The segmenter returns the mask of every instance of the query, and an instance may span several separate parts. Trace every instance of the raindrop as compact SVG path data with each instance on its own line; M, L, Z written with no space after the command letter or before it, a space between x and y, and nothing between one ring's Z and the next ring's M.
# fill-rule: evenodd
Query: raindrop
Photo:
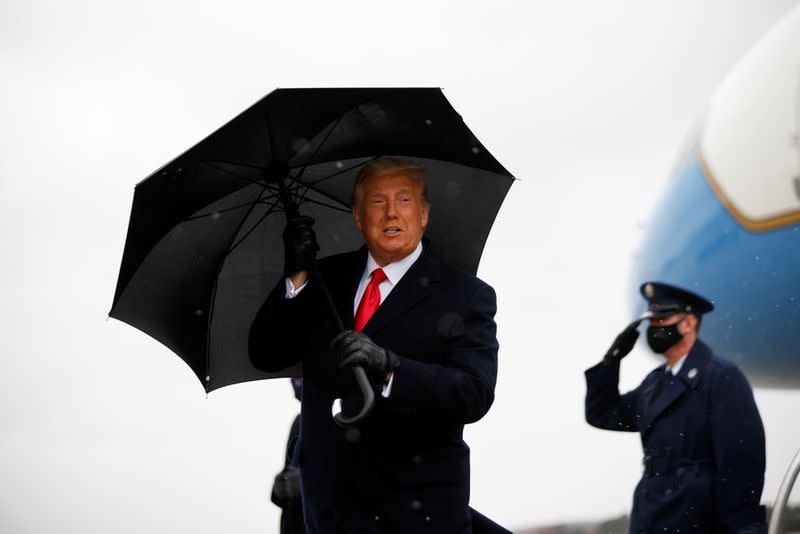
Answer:
M218 220L220 217L221 216L219 212L213 212L215 213L211 214L211 219L214 220Z
M429 521L431 520L430 516L426 516L425 519L425 521Z
M339 161L336 163L336 167L340 169L343 168L344 165L343 162Z
M474 154L478 154L480 151L481 150L477 147L472 147L472 153Z
M422 457L419 455L415 455L412 459L412 463L417 464L423 463L422 462Z
M431 125L433 121L430 119L426 119L425 122L425 124L430 126Z
M197 309L194 311L194 315L198 317L204 316L203 315L204 313L202 309Z
M416 499L411 501L410 506L412 510L419 510L422 508L422 504L418 499L417 501Z
M210 382L211 379L210 376L207 375L205 378L206 383L207 382Z
M759 256L755 256L755 260L758 261L760 259Z
M179 171L179 173L183 171L183 170L182 168L178 168L177 171L178 173Z

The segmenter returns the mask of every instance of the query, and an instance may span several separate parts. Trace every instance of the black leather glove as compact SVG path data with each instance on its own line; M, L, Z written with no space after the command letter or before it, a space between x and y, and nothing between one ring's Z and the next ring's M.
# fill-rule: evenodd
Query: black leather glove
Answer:
M300 489L300 474L298 468L292 465L287 465L281 472L277 474L274 480L271 497L272 502L283 509L287 503L293 500L299 500L301 496Z
M642 320L636 320L630 324L618 335L609 349L603 358L603 362L608 363L619 363L626 355L630 353L636 342L640 334L637 329Z
M384 384L387 374L399 365L399 359L394 353L377 345L365 334L351 330L346 330L332 339L330 347L340 368L347 367L362 366L371 384L377 388L381 388Z
M288 276L301 271L309 271L313 265L319 246L317 242L315 233L312 227L315 221L311 216L296 216L288 220L282 235L285 247L284 262L284 274Z

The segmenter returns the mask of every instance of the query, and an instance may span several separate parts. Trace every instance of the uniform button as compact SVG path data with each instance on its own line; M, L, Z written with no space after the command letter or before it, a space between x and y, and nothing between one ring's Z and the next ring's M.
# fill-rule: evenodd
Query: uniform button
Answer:
M667 498L668 497L672 495L672 489L667 489L664 494Z
M377 515L375 515L374 518L375 521L379 521L380 519L381 518Z
M685 471L686 470L682 467L679 467L676 471L676 475L679 477L683 475Z

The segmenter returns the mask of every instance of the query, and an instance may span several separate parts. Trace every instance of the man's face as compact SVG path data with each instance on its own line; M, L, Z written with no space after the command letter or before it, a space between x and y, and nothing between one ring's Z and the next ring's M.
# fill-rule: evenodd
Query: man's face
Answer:
M424 230L428 223L429 207L423 199L420 185L406 174L388 174L371 177L361 183L357 196L357 203L353 209L356 227L364 234L367 246L374 259L382 266L395 262L405 257L415 250L422 238Z

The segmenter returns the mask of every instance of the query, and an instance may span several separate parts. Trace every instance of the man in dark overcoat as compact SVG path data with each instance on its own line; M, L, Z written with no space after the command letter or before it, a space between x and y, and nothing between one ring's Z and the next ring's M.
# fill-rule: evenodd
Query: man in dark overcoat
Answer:
M289 221L284 235L287 263L286 274L259 311L250 331L251 362L263 370L276 371L302 361L304 378L300 437L294 452L300 469L306 527L311 534L366 533L471 533L469 449L462 438L464 425L479 420L492 406L497 371L496 306L494 289L474 276L447 265L422 238L428 221L429 207L422 168L397 159L385 158L365 166L354 186L353 211L356 226L364 235L366 246L357 251L321 259L318 264L347 330L338 334L319 287L307 273L318 249L309 218L297 217ZM332 401L342 397L342 412L353 413L359 402L351 366L362 365L376 391L374 412L357 428L338 428L331 416Z
M601 362L585 372L587 387L585 414L588 423L602 429L640 433L643 450L643 473L634 493L630 533L766 533L764 507L759 505L763 486L765 465L765 437L762 422L748 381L735 364L717 355L697 337L702 316L714 309L712 303L695 293L663 283L649 282L641 285L641 292L649 304L643 318L649 318L647 341L653 351L664 356L665 363L649 373L638 387L621 396L618 389L620 361L632 349L639 334L637 329L642 319L633 322L617 338Z

